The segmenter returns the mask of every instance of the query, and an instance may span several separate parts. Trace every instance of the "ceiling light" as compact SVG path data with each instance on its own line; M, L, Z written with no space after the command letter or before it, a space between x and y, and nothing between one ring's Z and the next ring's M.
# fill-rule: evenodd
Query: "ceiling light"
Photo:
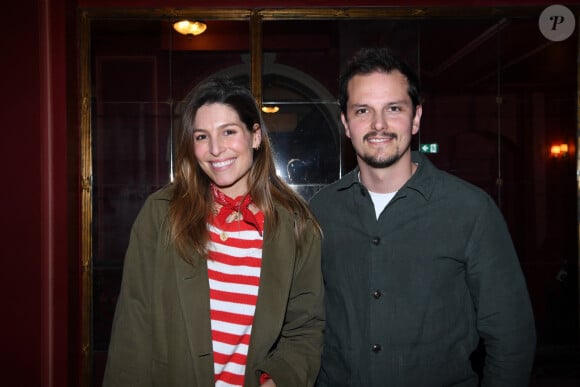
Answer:
M281 109L277 106L263 106L261 110L265 113L276 113Z
M198 35L202 33L206 30L207 26L206 24L202 22L185 20L181 20L173 24L174 29L179 33L185 35Z

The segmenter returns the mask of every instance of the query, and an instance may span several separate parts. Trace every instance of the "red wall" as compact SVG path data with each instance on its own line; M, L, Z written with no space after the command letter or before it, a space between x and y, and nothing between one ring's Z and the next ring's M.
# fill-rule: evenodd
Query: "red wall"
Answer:
M7 381L13 381L22 374L22 385L40 385L40 319L41 303L40 299L41 267L40 262L41 244L40 215L41 209L40 194L40 132L39 63L38 40L36 20L37 8L27 2L13 5L4 11L5 24L0 38L3 57L9 60L2 60L2 86L0 90L2 104L1 117L2 137L0 141L1 201L0 219L2 240L0 244L0 255L3 267L0 271L0 290L2 309L2 342L5 348L2 352L2 373L8 376ZM5 31L19 31L17 40ZM21 19L22 14L32 15L31 19Z
M64 80L66 64L64 37L64 6L58 1L22 1L3 5L3 24L1 37L2 67L2 84L0 91L2 100L0 153L1 201L0 217L1 231L0 256L4 265L0 273L0 293L2 309L1 337L4 349L2 353L2 385L19 386L66 386L68 339L68 282L67 226L66 109L66 84Z
M77 345L78 307L77 301L79 260L77 229L78 178L76 174L78 151L76 147L76 110L77 105L74 33L67 33L66 27L74 26L77 3L81 7L159 7L159 1L117 0L46 0L26 1L4 4L2 33L0 39L3 59L0 63L2 76L0 94L2 99L0 153L1 201L0 218L1 232L0 255L3 265L0 275L0 303L3 307L1 330L3 347L1 384L11 386L75 386L76 382L68 382L69 372L74 381L78 357L80 350ZM452 6L550 5L554 2L542 0L513 1L457 0L391 1L367 0L356 5ZM352 7L351 1L289 1L246 0L243 5L234 0L196 2L197 7L220 6L232 7L319 6ZM173 0L171 7L192 7L191 0Z

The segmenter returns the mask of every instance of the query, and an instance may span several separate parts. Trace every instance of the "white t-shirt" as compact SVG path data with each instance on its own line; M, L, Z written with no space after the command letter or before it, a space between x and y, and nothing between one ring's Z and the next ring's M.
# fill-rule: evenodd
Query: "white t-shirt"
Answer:
M377 193L369 191L372 201L373 202L377 220L384 209L391 200L395 195L397 191L389 193Z

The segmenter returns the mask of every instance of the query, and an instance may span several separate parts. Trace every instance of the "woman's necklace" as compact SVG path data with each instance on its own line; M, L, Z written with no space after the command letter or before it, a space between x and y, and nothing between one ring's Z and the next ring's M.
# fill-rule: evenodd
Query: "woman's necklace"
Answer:
M243 219L240 213L236 211L231 213L226 217L225 221L221 224L219 224L219 217L217 216L220 212L222 210L223 206L217 203L213 203L212 212L214 216L214 220L216 224L220 229L220 240L224 242L229 238L228 232L224 230L224 225Z
M226 241L229 237L227 230L231 230L233 227L223 227L234 222L244 222L254 226L258 232L262 235L263 229L263 220L259 221L256 216L260 211L252 202L251 196L248 194L232 199L219 190L212 182L211 187L213 193L214 201L212 209L215 224L218 228L222 228L220 235L221 241Z

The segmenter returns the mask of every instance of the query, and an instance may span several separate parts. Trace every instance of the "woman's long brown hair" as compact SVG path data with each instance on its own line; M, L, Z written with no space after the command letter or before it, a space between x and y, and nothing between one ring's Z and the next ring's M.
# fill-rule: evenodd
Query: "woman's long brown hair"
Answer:
M253 203L264 212L266 233L278 226L278 219L274 205L275 201L296 215L294 231L298 248L308 220L313 222L317 232L321 234L320 227L303 199L290 188L276 173L271 145L256 102L249 90L226 79L212 79L199 84L188 96L182 122L182 130L177 146L176 172L174 182L174 195L170 204L169 216L171 239L181 256L187 261L193 264L192 258L195 253L203 257L207 257L207 244L209 240L209 233L207 229L207 222L213 202L210 186L211 180L201 169L194 153L193 138L193 125L198 109L203 105L215 103L226 104L235 110L249 132L256 124L260 125L261 141L259 148L254 150L254 160L248 176L249 190Z

